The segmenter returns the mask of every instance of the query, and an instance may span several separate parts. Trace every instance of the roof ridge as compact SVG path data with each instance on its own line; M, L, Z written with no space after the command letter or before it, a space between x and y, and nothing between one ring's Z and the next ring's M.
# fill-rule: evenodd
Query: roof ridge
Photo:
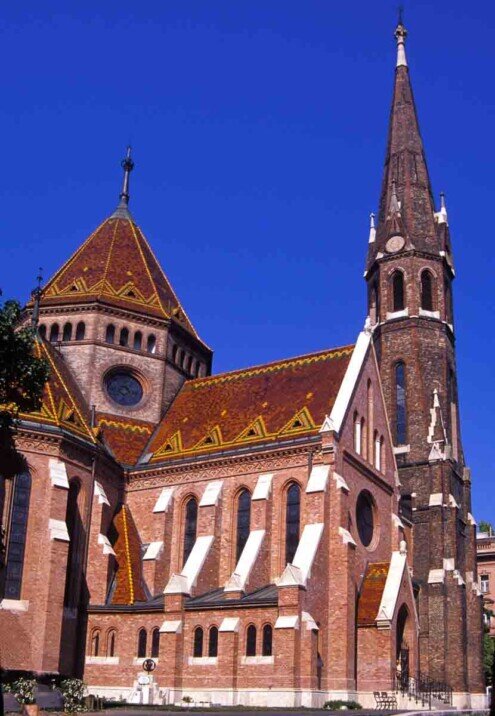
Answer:
M98 294L98 299L101 299L102 295L102 291L104 286L107 279L108 271L110 264L112 252L116 237L119 221L117 218L115 225L111 242L109 248L105 265L105 267L101 284L100 292Z
M338 353L342 355L346 352L354 349L354 344L350 344L339 347L317 351L283 359L232 370L205 377L192 379L187 381L183 386L192 385L195 387L199 387L204 384L210 384L216 381L234 379L237 377L244 377L246 374L267 371L294 365L308 361L330 357L334 354Z

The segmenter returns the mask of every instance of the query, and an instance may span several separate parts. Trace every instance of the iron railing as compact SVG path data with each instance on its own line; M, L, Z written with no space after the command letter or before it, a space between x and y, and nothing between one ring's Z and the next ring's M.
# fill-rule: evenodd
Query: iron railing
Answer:
M393 673L393 683L394 691L399 692L406 695L422 705L428 705L431 710L433 698L447 705L452 706L452 700L453 694L452 689L448 684L430 679L429 677L419 672L416 678L399 673Z

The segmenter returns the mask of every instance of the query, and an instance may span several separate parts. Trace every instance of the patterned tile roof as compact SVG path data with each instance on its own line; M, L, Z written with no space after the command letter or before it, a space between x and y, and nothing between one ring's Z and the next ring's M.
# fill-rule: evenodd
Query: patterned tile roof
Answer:
M362 587L358 605L358 611L357 620L358 626L369 626L374 625L379 609L389 569L389 562L378 562L368 564Z
M150 462L156 463L180 456L206 453L230 448L316 433L333 406L353 350L353 345L263 365L186 382L156 431L146 451L153 453Z
M62 428L79 436L88 439L92 442L96 441L95 435L90 426L90 412L79 388L64 360L62 355L49 343L39 339L34 345L35 355L48 361L50 368L50 377L45 385L40 410L20 415L21 419Z
M173 318L197 337L195 331L141 230L132 219L120 218L112 216L101 224L48 282L43 291L42 306L69 305L96 301L160 318Z
M131 604L147 600L148 596L145 589L142 571L141 543L138 532L130 511L126 505L122 505L112 521L116 537L113 546L116 555L117 569L115 581L115 587L110 597L109 603L113 605Z
M98 413L96 417L96 423L106 444L118 462L128 466L135 464L149 440L154 429L155 425L149 422L102 413Z

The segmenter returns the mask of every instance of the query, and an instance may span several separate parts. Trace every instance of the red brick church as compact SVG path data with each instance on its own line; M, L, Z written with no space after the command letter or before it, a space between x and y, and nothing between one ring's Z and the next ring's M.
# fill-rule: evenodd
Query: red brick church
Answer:
M29 465L25 473L0 481L4 568L0 572L0 646L5 669L83 676L92 693L144 703L175 703L183 699L228 704L319 706L329 698L353 699L372 707L373 693L433 680L451 690L455 706L481 706L484 689L481 658L482 608L475 561L475 524L470 511L471 477L463 456L457 398L452 283L455 274L445 202L435 209L405 55L406 30L400 22L396 30L398 54L387 147L377 223L371 220L365 276L369 292L365 329L352 344L227 373L212 374L212 352L198 334L129 210L130 152L123 162L124 182L119 205L46 284L37 300L26 307L26 323L39 308L37 353L49 361L51 373L39 412L23 415L16 440ZM154 660L151 677L142 670L145 658Z

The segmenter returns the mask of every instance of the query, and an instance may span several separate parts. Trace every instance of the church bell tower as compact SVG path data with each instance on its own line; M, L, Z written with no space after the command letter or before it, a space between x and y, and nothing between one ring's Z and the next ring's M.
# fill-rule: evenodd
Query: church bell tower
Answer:
M446 683L457 695L483 692L481 652L482 634L482 606L477 583L475 552L475 525L471 512L471 476L465 464L461 439L458 400L452 286L455 275L445 199L442 194L439 211L435 208L405 53L406 30L400 18L395 34L397 45L397 62L378 217L372 215L365 275L368 289L368 313L379 363L394 445L404 503L412 506L414 579L418 589L418 609L420 621L420 671L431 678Z

